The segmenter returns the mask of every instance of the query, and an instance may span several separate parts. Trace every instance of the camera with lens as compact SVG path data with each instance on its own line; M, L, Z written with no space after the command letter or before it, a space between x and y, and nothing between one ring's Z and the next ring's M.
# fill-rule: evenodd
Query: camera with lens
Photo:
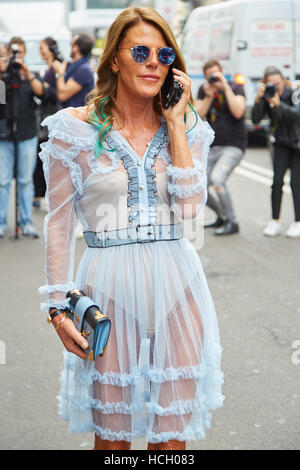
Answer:
M209 75L207 80L208 82L208 83L212 84L217 82L218 80L219 82L219 78L217 77L213 74Z
M273 98L278 90L278 88L272 83L270 82L266 84L265 87L264 97L267 99Z
M2 78L5 83L9 86L19 85L21 82L20 72L21 66L16 60L19 50L18 45L14 44L11 47L11 54L6 71L2 74Z
M55 45L49 47L49 50L52 52L54 60L56 60L62 63L64 62L64 59L62 55L58 49L59 48Z

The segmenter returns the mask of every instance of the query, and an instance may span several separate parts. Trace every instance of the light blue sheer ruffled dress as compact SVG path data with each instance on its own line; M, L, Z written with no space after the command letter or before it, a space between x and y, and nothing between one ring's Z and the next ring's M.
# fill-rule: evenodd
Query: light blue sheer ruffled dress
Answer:
M71 353L65 352L65 366L61 376L61 388L59 396L59 415L69 423L70 432L93 432L107 440L131 440L142 437L153 443L175 439L187 441L203 439L211 421L210 411L222 406L224 397L221 392L223 375L220 369L221 351L216 313L199 257L189 240L185 238L102 248L86 248L74 279L75 230L78 216L85 231L101 232L148 224L181 224L184 218L196 217L197 211L206 203L206 158L214 135L209 125L200 120L187 137L194 164L193 168L181 169L172 165L166 122L162 120L161 126L141 159L118 131L112 130L106 139L100 157L96 157L94 149L98 138L98 131L93 125L79 120L66 110L62 110L42 122L49 129L49 141L43 144L40 156L43 161L49 201L49 212L45 219L44 231L46 251L46 285L39 289L47 298L41 309L46 312L50 306L62 307L66 305L66 292L75 286L83 289L111 319L112 327L106 354L93 362L84 361ZM136 167L137 185L129 191L128 164Z

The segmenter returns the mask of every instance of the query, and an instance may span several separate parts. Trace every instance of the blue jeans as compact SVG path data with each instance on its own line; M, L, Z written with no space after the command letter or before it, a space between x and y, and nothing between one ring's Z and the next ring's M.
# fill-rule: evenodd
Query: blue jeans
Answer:
M17 224L21 227L28 223L32 224L32 206L34 194L33 175L36 166L38 138L34 138L18 142L17 146L18 150L18 171L17 176L19 211L20 219ZM7 219L10 194L11 182L14 177L14 145L12 141L0 140L0 228L4 230L7 228Z

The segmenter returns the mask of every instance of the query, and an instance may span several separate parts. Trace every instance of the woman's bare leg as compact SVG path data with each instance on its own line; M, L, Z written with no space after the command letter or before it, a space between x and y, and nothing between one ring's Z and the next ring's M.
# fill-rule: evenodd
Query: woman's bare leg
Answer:
M170 440L168 441L155 444L152 443L148 443L148 447L147 450L186 450L186 441Z
M114 441L104 440L99 437L99 436L95 435L95 439L94 450L130 450L131 444L130 442L124 441Z

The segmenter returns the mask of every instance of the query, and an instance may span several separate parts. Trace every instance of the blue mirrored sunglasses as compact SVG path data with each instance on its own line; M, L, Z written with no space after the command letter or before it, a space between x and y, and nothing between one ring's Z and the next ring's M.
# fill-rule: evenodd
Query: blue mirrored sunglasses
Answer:
M137 45L131 48L118 48L121 49L130 49L132 56L133 60L138 63L144 63L149 59L151 51L147 46L141 45ZM155 49L157 52L158 59L162 65L168 66L172 64L175 60L176 56L174 50L170 47L163 47L159 49Z

